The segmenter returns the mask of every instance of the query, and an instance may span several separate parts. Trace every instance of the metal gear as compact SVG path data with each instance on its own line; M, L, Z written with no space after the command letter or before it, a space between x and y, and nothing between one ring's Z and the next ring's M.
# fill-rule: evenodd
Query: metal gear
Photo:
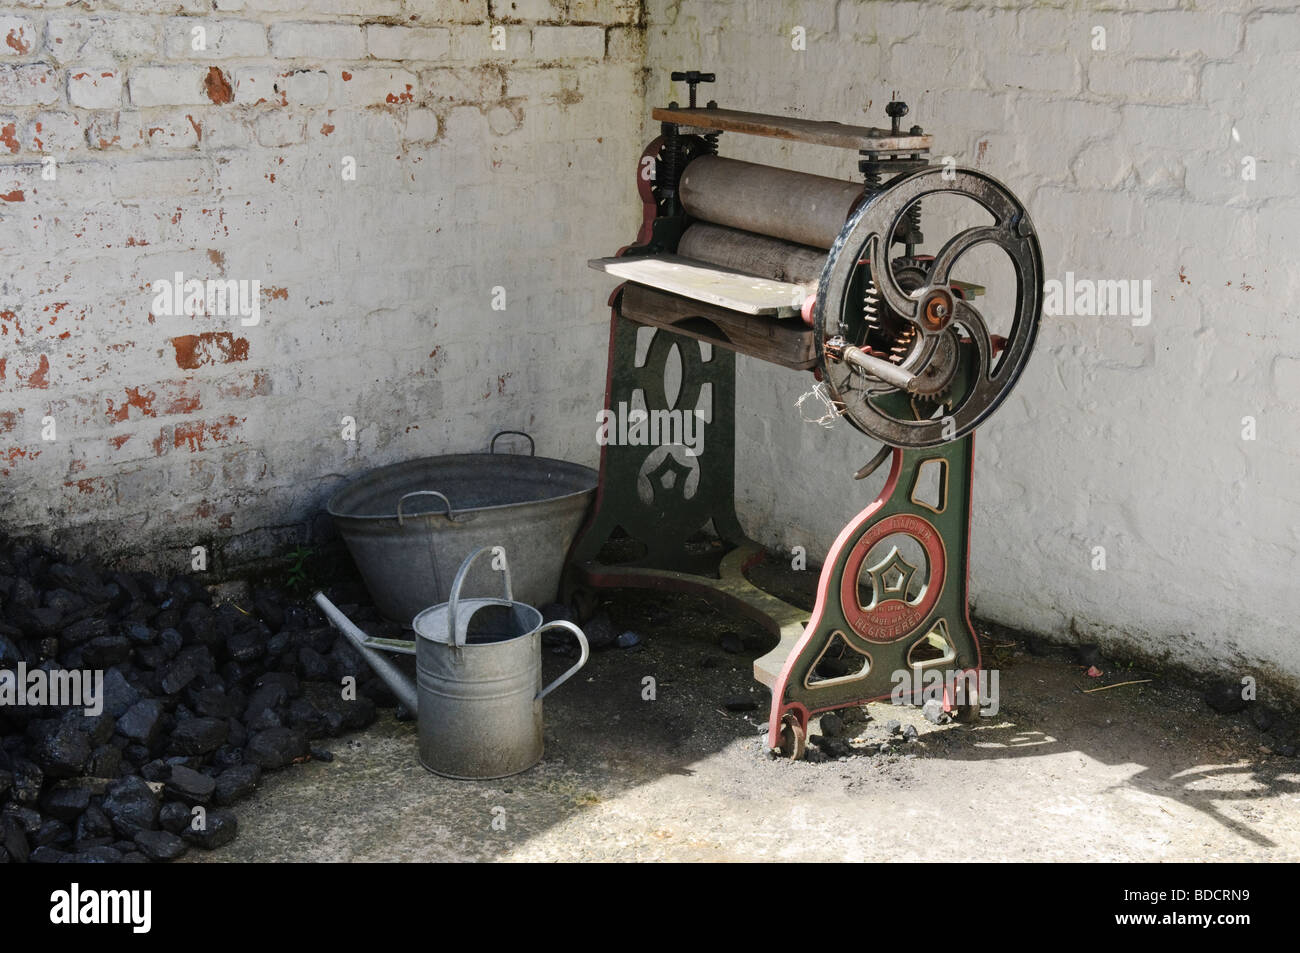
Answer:
M934 352L924 369L918 376L918 382L913 391L913 401L935 407L946 403L951 394L959 363L959 336L955 329L951 328L937 338Z
M919 333L915 325L902 318L882 301L876 284L869 274L864 279L863 319L865 330L859 343L898 365L904 364L918 345ZM913 396L917 401L933 407L943 404L951 393L958 365L958 333L951 330L938 338ZM891 269L901 289L908 293L926 284L931 259L912 256L899 256L891 260Z
M858 344L900 366L910 353L919 335L916 327L902 318L883 303L869 264L863 266L865 273L863 280L863 331ZM891 266L896 280L903 289L912 290L924 286L926 271L915 266L915 259L900 258L893 259Z
M1000 183L980 171L931 166L898 176L855 210L831 250L819 284L813 315L820 369L834 399L843 405L843 417L859 430L893 447L938 447L971 432L1000 406L1025 367L1041 318L1043 275L1041 251L1025 206ZM991 215L994 224L963 229L943 243L926 267L921 285L910 290L892 267L875 269L866 285L858 275L874 261L887 261L899 227L917 200L939 193L951 193L973 201ZM1007 338L995 340L982 314L955 286L950 274L956 261L970 249L987 243L1005 251L1015 272L1016 297ZM957 378L971 377L968 386L954 386L944 358L955 333L959 335L959 365ZM900 319L916 332L915 342L901 361L889 350L902 344ZM853 345L863 327L886 338L885 347ZM947 397L949 406L942 421L922 411L930 401ZM924 395L905 412L891 394ZM869 320L860 319L864 288L874 308ZM903 273L917 274L910 266Z

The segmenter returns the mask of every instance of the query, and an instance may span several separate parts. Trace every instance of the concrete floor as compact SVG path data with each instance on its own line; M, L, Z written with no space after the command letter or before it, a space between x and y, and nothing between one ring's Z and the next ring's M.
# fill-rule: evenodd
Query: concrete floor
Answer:
M508 780L482 783L449 781L426 772L416 761L414 723L399 723L386 711L370 730L328 743L336 760L307 763L268 777L253 797L237 806L241 834L230 846L189 860L223 861L644 860L1093 860L1300 860L1300 760L1271 755L1246 715L1218 716L1191 690L1161 681L1084 695L1080 689L1141 676L1124 672L1090 680L1063 649L1038 658L1005 640L984 642L1001 673L1001 712L972 726L928 724L917 709L874 704L848 733L879 742L892 719L916 725L921 738L891 754L865 753L820 763L768 759L760 728L768 694L750 679L750 662L767 644L758 630L697 600L626 594L616 595L608 606L618 626L636 628L646 639L638 648L595 653L582 673L547 699L547 753L542 765ZM752 714L727 713L725 701L750 694L760 707ZM742 637L745 653L727 654L718 643L727 632ZM657 701L640 699L645 674L658 679ZM564 658L547 656L547 675L561 671ZM653 624L666 604L673 621Z

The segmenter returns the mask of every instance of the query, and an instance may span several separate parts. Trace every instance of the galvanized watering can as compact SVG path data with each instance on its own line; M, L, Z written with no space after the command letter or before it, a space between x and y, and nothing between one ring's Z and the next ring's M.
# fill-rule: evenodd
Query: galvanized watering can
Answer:
M407 708L417 713L420 761L428 770L443 776L461 779L492 779L516 774L536 765L543 755L543 698L584 666L590 653L584 633L574 624L560 620L543 625L538 609L513 600L509 569L500 547L481 547L466 558L453 581L448 602L425 609L414 618L415 641L370 638L321 593L315 594L315 601ZM543 689L541 665L541 633L554 628L568 629L578 640L582 652L576 664ZM505 598L461 598L461 587L473 562L483 553L494 552L500 556ZM415 683L377 650L416 655Z

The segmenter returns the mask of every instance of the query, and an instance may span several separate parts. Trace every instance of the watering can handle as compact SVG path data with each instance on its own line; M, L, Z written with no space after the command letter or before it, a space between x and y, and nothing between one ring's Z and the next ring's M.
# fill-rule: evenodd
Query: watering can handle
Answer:
M464 646L464 635L458 631L456 620L460 591L465 578L473 562L484 553L500 549L504 582L504 595L506 601L513 602L511 579L504 548L495 546L484 546L469 555L462 563L452 584L448 606L448 624L453 642L456 646Z
M504 430L496 433L492 438L490 444L490 453L495 454L495 445L500 436L507 435L517 435L525 437L529 441L530 447L530 456L535 456L535 442L531 435L523 431L515 430Z
M404 516L403 507L406 501L413 497L424 496L434 496L442 500L446 507L446 514L449 519L455 519L449 499L443 493L436 491L427 491L414 491L403 495L399 500L397 506L397 519L399 526L403 525Z
M581 656L577 663L546 687L534 699L539 701L573 675L586 664L589 656L589 646L584 634L575 624L562 620L556 620L542 626L536 631L539 635L549 629L562 628L569 630L577 639L581 648Z

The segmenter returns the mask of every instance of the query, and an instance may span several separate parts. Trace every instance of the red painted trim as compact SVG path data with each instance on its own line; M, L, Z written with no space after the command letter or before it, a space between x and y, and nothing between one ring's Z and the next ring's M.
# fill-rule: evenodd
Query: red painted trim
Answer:
M973 502L974 465L974 442L975 436L972 432L969 437L967 466L968 478L968 486L966 532L966 542L962 562L961 587L961 598L965 620L973 641L976 657L974 670L977 674L982 668L982 654L980 650L979 635L970 619L968 590L971 517Z
M868 641L876 643L891 643L905 637L924 621L938 600L946 578L946 556L939 532L929 521L914 513L896 513L871 527L858 539L849 555L840 578L839 594L846 619L855 633ZM893 533L910 536L923 546L929 561L929 572L925 594L919 603L912 605L901 599L878 600L875 609L867 610L860 605L857 592L859 574L870 548Z
M820 624L829 597L839 595L833 577L836 564L841 553L891 497L896 489L901 474L903 451L895 447L888 478L878 497L842 529L831 548L820 575L816 603L803 634L787 658L772 688L772 699L769 721L769 739L779 738L780 719L786 711L801 712L802 725L806 728L808 716L813 713L798 703L783 704L784 695L796 660L808 645Z
M634 244L643 245L649 242L653 234L653 224L659 212L653 191L654 186L652 181L641 176L642 161L646 158L657 158L664 139L660 136L651 141L645 148L637 164L636 172L637 190L643 204L643 220ZM616 257L622 256L631 245L621 247L616 253Z
M896 448L889 478L878 497L840 532L827 558L819 584L817 601L812 615L803 635L787 659L772 689L772 699L769 717L769 745L778 740L781 720L787 714L795 714L806 732L812 716L856 704L863 704L892 699L893 693L812 709L799 702L783 702L795 661L807 646L820 623L830 583L826 573L833 567L843 546L872 515L879 510L895 491L901 468L902 452ZM982 668L982 657L978 634L970 617L969 590L970 515L973 496L974 435L970 434L967 462L968 482L965 558L961 559L960 593L964 619L972 637L976 662L974 667L961 670L963 674L973 671L977 677ZM910 689L903 697L913 704L918 700ZM945 710L950 710L949 700L945 697Z
M814 314L817 298L815 294L810 294L805 299L801 307L801 316L804 323L809 327L813 327L815 321Z

